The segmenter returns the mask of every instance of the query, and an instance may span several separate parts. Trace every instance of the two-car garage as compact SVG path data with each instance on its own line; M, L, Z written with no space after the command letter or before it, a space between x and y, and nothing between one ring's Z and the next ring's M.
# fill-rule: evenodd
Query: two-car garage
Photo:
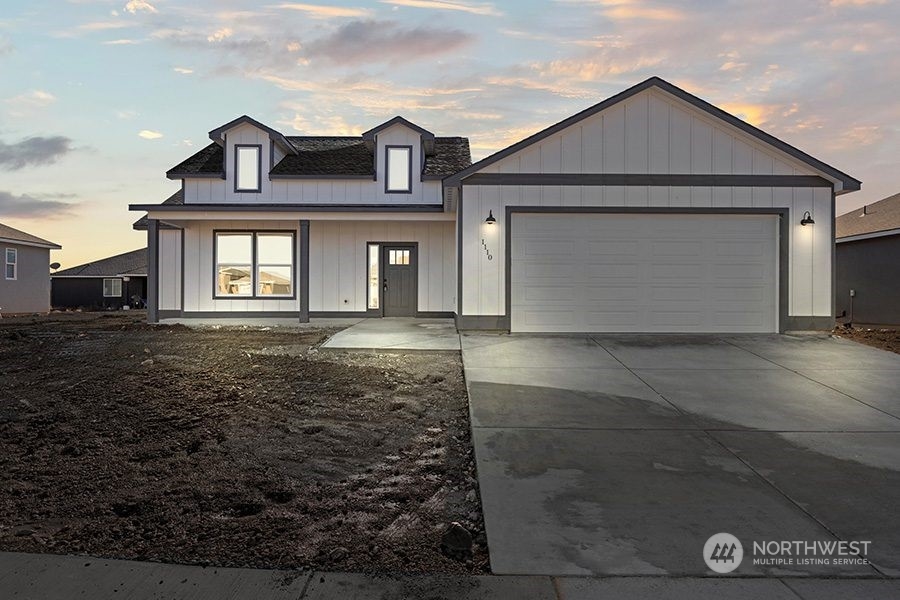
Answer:
M511 214L511 331L522 332L778 332L778 235L779 219L778 215L621 213L602 212L524 212Z

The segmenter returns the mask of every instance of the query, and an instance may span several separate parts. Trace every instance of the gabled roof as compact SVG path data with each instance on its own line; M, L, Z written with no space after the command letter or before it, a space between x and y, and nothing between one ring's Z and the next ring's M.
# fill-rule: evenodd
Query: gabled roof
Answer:
M137 275L146 276L148 259L146 247L135 250L66 269L51 274L51 278L56 277L114 277L126 275Z
M875 234L897 230L896 233L900 234L900 193L894 195L839 216L835 219L835 235L838 239Z
M280 145L285 152L289 153L293 153L294 149L290 144L282 133L246 115L243 115L209 132L210 139L217 144L222 144L224 141L224 133L240 125L247 123L268 133L271 140Z
M216 143L212 143L167 171L166 176L170 179L180 179L184 177L206 177L225 178L224 167L224 148Z
M569 127L595 114L650 88L656 87L731 125L842 183L843 189L837 193L859 190L861 185L860 181L834 168L789 144L761 130L713 105L658 77L652 77L646 80L510 146L489 156L448 178L446 183L454 186L467 176L477 172L485 167Z
M363 133L362 138L368 141L373 141L377 133L395 125L400 124L419 133L424 140L432 140L435 138L434 134L417 125L398 115L391 119Z
M183 189L180 189L161 203L164 205L184 205L184 198ZM147 215L144 215L133 224L133 229L138 230L146 230L148 226L148 219ZM161 227L166 228L165 224L161 224Z
M60 245L54 243L0 223L0 243L15 243L15 244L53 249L61 249Z

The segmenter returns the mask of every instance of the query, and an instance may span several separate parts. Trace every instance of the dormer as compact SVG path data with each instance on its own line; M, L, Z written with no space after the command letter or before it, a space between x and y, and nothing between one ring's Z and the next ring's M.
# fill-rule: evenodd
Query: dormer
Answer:
M210 139L224 150L225 159L223 163L226 188L236 194L269 194L267 189L270 184L269 172L285 155L298 153L296 149L283 134L247 116L244 115L209 132Z
M382 183L381 188L386 196L418 193L417 187L425 180L424 167L427 157L433 155L435 150L435 138L434 134L399 116L363 133L362 137L367 147L375 154L375 180Z

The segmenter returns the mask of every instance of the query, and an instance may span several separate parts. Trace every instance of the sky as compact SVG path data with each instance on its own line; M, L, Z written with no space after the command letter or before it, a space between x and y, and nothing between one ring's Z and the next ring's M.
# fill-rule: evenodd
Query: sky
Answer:
M548 0L544 1L396 0L317 2L202 0L3 0L0 4L0 221L65 246L51 255L63 268L144 246L146 235L130 228L140 214L127 212L128 203L159 203L179 188L164 172L209 143L208 132L244 113L287 134L357 134L399 114L437 134L469 136L476 160L656 74L863 181L862 191L837 198L839 214L900 191L900 2L893 0L685 0L677 2L634 0Z

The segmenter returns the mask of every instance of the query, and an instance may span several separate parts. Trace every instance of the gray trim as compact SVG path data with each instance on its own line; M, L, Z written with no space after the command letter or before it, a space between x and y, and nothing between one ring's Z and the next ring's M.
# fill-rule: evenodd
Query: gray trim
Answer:
M220 318L224 319L233 318L287 318L298 319L300 315L299 311L170 311L176 313L175 317L190 318L204 318L208 319L215 318Z
M257 254L258 234L290 234L292 238L292 278L296 278L297 253L296 230L286 229L269 230L265 229L214 229L212 244L212 267L213 279L212 300L296 300L298 291L298 282L292 281L292 295L261 295L257 293L258 273L259 266ZM228 295L220 296L217 291L218 287L217 237L219 233L226 234L249 234L251 238L251 273L252 295Z
M150 323L158 323L159 315L159 222L155 219L148 219L147 233L148 237L148 269L147 292L147 321Z
M457 284L457 306L456 315L463 315L462 297L463 293L462 273L463 265L463 229L462 225L463 209L463 185L460 185L457 203L456 221L457 225L457 270L456 274Z
M291 174L270 174L269 176L270 180L371 180L374 175L342 175L338 174L332 175L325 175L309 174L305 175Z
M434 140L434 134L398 115L387 121L361 134L361 136L364 140L373 141L377 133L398 123L417 132L425 139Z
M892 229L883 230L867 233L847 236L835 239L835 243L838 244L848 242L860 241L870 239L895 235L900 235L900 228L894 228Z
M299 271L300 311L299 318L300 322L309 322L309 298L310 284L309 280L310 266L310 220L300 220L299 253Z
M819 176L801 175L753 175L629 174L619 173L587 174L549 173L476 173L465 178L464 183L468 185L575 186L656 186L689 187L693 186L708 187L788 187L793 188L822 187L833 188L833 183Z
M789 320L789 282L789 220L790 210L786 208L718 208L696 207L564 207L538 206L507 206L505 213L505 316L511 326L512 280L512 217L513 213L586 214L594 213L615 214L721 214L774 215L779 217L779 281L777 321L777 330L783 333Z
M226 179L226 176L224 172L218 173L187 173L171 172L172 171L166 173L166 177L171 180L184 180L185 178L214 179Z
M347 205L319 204L260 204L250 203L218 204L192 203L194 204L129 204L129 211L143 211L192 212L196 211L207 212L242 211L271 212L444 212L443 204L371 204Z
M412 182L412 145L398 145L385 145L384 185L384 194L412 194L413 187ZM390 165L389 156L391 149L406 149L408 153L407 169L408 173L408 189L404 190L392 190L388 188L388 182L389 178L388 173Z
M269 152L269 166L267 171L270 172L274 167L274 140L270 139Z
M781 333L789 331L831 331L835 326L835 317L807 316L790 316L784 318Z
M482 330L489 331L499 330L506 331L510 331L510 319L507 315L485 316L468 316L454 315L456 327L460 331Z
M417 311L415 317L416 318L455 318L455 313L451 311Z
M154 322L156 322L160 319L179 318L183 315L183 310L159 310L158 313L158 320Z
M227 145L227 141L223 138L223 134L229 130L241 124L248 123L259 129L264 131L269 134L270 139L277 140L286 150L292 154L298 154L297 150L282 133L246 115L243 115L209 132L209 136L211 140L217 143L221 142Z
M186 245L185 238L186 234L185 229L182 228L180 237L181 245L181 272L180 305L180 310L185 310L185 253Z
M262 193L262 144L234 144L233 149L234 154L233 189L234 193ZM242 148L257 148L257 189L245 188L238 188L238 162L239 150Z
M310 319L315 318L365 318L373 316L366 311L312 311L308 314Z
M842 182L843 191L854 191L860 189L861 182L854 178L734 116L658 77L652 77L553 125L474 164L445 179L451 186L457 184L464 178L506 157L565 129L603 110L621 102L651 87L656 87L733 126L775 148Z

